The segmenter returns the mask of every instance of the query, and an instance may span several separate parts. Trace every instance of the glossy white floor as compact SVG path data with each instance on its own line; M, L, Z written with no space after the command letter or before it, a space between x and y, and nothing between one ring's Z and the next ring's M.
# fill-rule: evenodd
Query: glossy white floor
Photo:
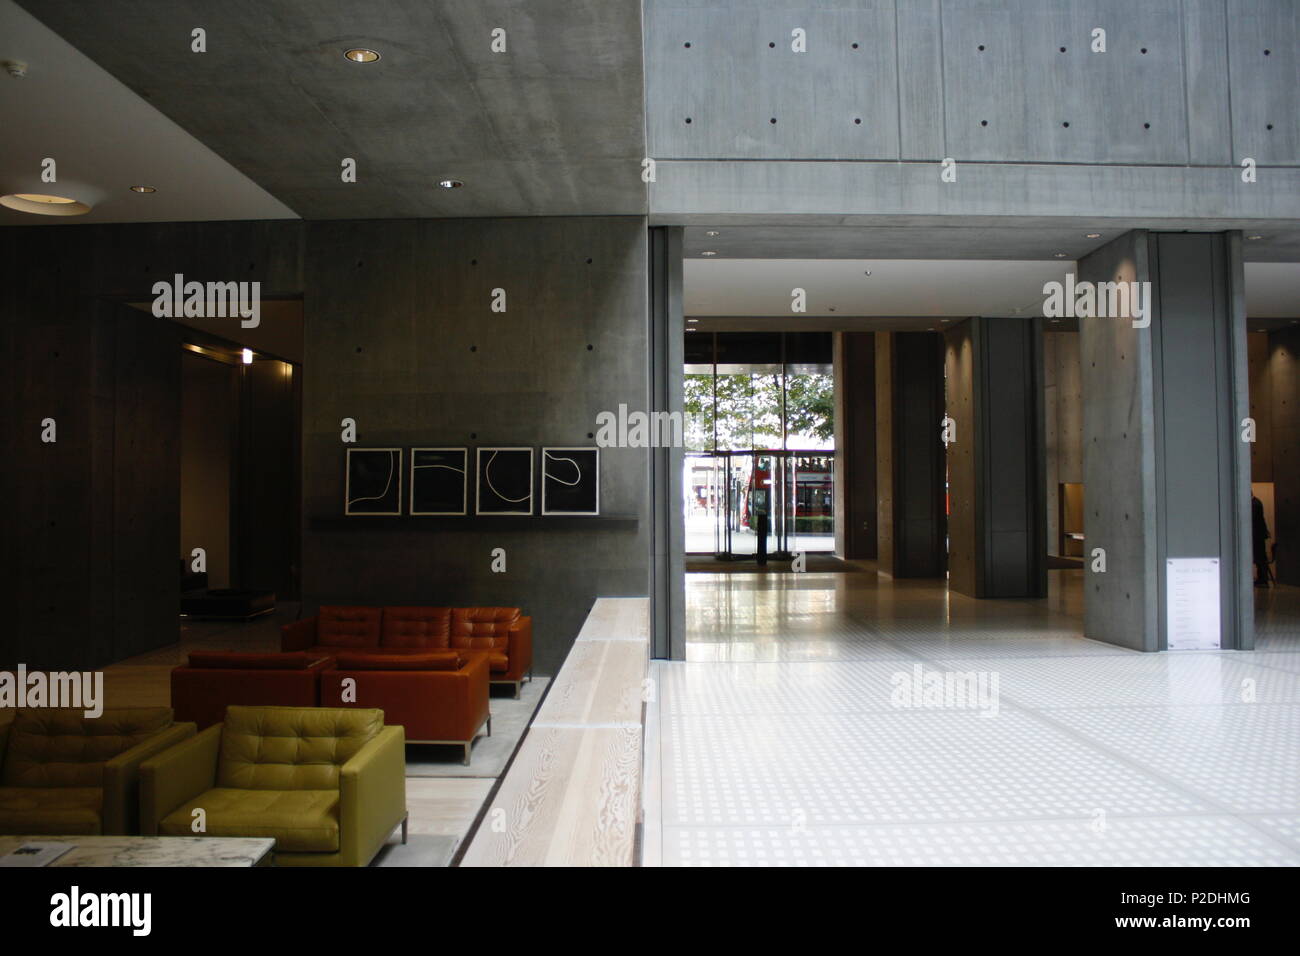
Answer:
M1259 594L1257 651L1138 654L1081 637L1081 571L1053 571L1051 598L1040 601L977 601L950 593L938 582L896 582L873 574L687 574L688 661L654 664L658 693L648 717L644 863L651 865L1300 865L1300 590L1285 588ZM927 697L923 690L947 679L950 693ZM983 692L961 699L957 677Z

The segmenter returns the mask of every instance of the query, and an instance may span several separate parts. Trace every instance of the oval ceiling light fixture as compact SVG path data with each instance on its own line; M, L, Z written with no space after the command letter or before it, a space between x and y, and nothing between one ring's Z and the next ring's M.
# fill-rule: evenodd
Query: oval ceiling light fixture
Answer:
M92 207L71 198L44 194L26 193L17 193L0 196L0 205L19 211L38 215L61 216L74 216L88 213Z
M1246 238L1251 241L1256 241L1264 239L1263 235L1256 234L1254 235L1250 235Z
M1090 233L1086 234L1086 238L1091 239L1096 239L1101 238L1102 234L1098 233Z
M437 184L442 188L451 189L460 188L464 186L463 181L452 179L444 179Z
M345 58L352 62L361 63L369 63L377 61L381 59L381 55L376 51L368 48L353 48L345 51L344 54Z
M1064 252L1058 252L1054 254L1054 257L1059 259L1062 258L1066 258L1067 254Z
M720 235L720 232L716 230L711 230L706 232L707 237L716 237Z
M709 251L702 251L699 255L706 257L712 257L717 255L717 252L711 250Z
M132 191L141 194L151 194L157 191L155 187L144 185L134 185L128 188Z

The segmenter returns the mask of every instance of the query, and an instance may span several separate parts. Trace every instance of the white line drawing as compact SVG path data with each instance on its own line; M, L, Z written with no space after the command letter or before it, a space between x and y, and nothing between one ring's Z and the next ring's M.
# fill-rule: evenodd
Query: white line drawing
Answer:
M346 457L345 470L345 515L401 515L401 448L348 448ZM373 455L388 452L388 472L383 490L377 495L366 495L353 498L351 494L352 470L352 454ZM361 502L380 501L388 497L396 482L396 510L390 511L354 510L354 506Z
M429 515L462 516L467 515L468 495L468 449L464 447L412 447L410 451L410 470L408 515ZM443 490L441 494L432 491L419 482L416 471L431 470L446 470L460 476L460 509L441 510L439 506L446 507L449 489L445 487L445 482L454 479L441 478L442 484L434 486ZM436 455L446 458L459 458L461 467L437 461L425 464L416 464L420 456ZM421 510L421 496L424 502L423 508L433 508L439 510Z
M517 515L533 515L533 449L529 447L481 447L476 450L478 465L478 479L476 487L476 514ZM499 454L504 453L527 453L528 467L527 493L520 497L513 497L501 493L493 482L490 471ZM515 509L496 507L484 508L483 494L485 489L501 504L520 506ZM489 498L489 506L493 503Z
M543 447L542 452L542 488L541 515L596 516L600 514L599 495L600 474L598 446L580 447ZM562 463L557 474L551 469L554 462ZM572 480L567 479L570 466L572 470ZM554 501L557 496L560 500L557 506Z

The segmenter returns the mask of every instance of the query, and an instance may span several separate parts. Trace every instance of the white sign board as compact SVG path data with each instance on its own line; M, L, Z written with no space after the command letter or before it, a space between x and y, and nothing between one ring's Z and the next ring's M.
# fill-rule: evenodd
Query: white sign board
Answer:
M1169 650L1217 650L1221 647L1220 619L1220 564L1218 558L1169 558L1166 570L1167 646Z

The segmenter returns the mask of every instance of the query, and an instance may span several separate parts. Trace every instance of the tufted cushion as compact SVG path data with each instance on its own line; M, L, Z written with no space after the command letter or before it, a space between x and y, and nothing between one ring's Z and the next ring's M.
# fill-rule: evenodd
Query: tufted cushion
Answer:
M215 669L298 670L306 669L320 656L299 652L277 653L247 653L216 651L202 651L189 653L189 666L193 668Z
M338 647L377 647L380 641L382 609L377 607L347 606L321 606L318 617L316 643L321 646Z
M43 835L97 835L101 833L102 791L99 787L74 788L0 787L0 833Z
M425 653L411 653L393 654L354 652L342 652L337 655L337 666L339 670L423 670L454 671L463 666L464 660L454 651L433 651Z
M107 708L99 718L84 718L82 710L36 709L18 711L13 722L3 763L3 777L0 781L4 786L58 788L100 788L103 784L103 764L172 725L174 716L170 707Z
M473 608L453 608L451 623L451 644L452 648L507 652L510 626L519 618L520 609L516 607L473 607Z
M227 710L222 735L216 786L220 788L263 790L338 790L339 768L383 728L383 711L375 709L230 706Z
M447 648L449 644L451 608L442 607L389 606L383 609L381 643L382 647L414 647Z
M201 807L206 813L206 837L274 837L276 852L333 852L339 850L338 790L237 790L218 787L183 805L159 822L159 834L165 836L192 836L193 809Z

